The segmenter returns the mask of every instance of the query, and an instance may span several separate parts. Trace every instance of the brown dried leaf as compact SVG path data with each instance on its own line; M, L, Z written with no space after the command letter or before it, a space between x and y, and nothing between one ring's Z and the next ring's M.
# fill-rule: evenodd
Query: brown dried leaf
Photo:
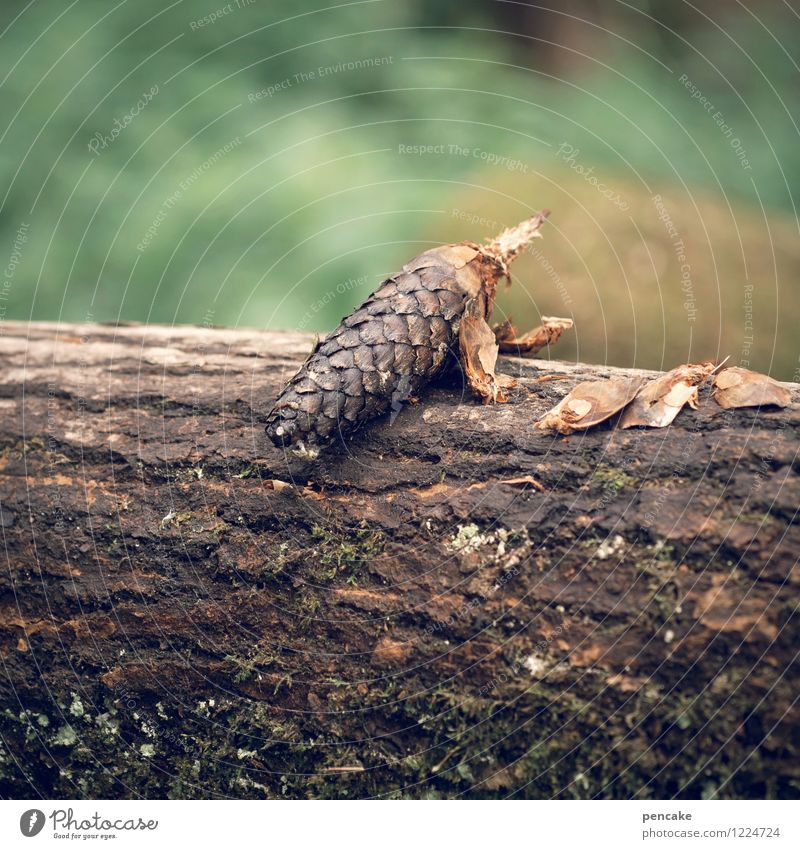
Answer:
M787 407L791 402L791 392L770 377L741 367L729 367L720 372L714 380L714 398L720 406L726 409L747 407L770 406Z
M291 490L294 488L292 484L278 479L268 479L264 481L264 486L269 489L273 490L276 492L282 492L287 490Z
M539 429L554 429L564 434L592 427L606 420L622 409L634 398L644 382L644 377L584 382L579 384L560 402L540 419L534 426Z
M533 477L534 476L527 475L514 478L501 480L500 483L515 486L521 486L530 485L539 491L544 492L545 488L542 484Z
M495 368L499 349L494 334L484 318L480 299L473 299L468 302L461 320L459 332L459 342L461 361L467 381L471 389L486 403L493 401L502 402L507 400L495 374Z
M573 327L573 320L568 318L548 317L542 316L542 325L520 336L509 319L494 328L495 335L501 352L519 355L523 353L535 353L547 346L555 343L564 331Z
M549 382L565 380L569 380L569 375L545 375L532 379L532 382L536 383L539 382Z
M700 363L681 365L645 385L625 411L618 426L624 429L636 426L661 428L670 425L687 402L692 408L697 409L698 386L709 377L716 366L713 362L705 361Z

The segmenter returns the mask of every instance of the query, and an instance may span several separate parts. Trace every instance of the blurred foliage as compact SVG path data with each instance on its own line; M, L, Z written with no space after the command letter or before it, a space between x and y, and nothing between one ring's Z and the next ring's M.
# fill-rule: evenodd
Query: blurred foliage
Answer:
M559 3L551 10L509 2L440 2L368 0L324 6L308 2L241 0L192 3L5 0L0 15L0 213L5 317L186 322L328 330L385 276L427 245L485 236L545 205L554 211L544 239L517 265L515 284L497 305L526 328L542 314L573 315L577 333L555 355L657 368L721 353L789 380L797 366L800 251L793 189L800 171L797 102L800 17L779 0L749 8L733 2ZM421 156L402 151L413 145L441 146ZM158 87L150 102L137 109L137 100ZM106 136L105 146L91 151L90 140Z

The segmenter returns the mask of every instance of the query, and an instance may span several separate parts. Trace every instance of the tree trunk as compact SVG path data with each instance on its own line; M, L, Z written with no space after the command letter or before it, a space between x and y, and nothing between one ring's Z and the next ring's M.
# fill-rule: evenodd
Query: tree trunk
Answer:
M503 358L500 369L522 381L509 405L474 404L455 376L316 460L284 454L265 439L263 419L284 380L298 367L313 343L308 335L187 327L6 324L2 334L0 512L6 567L0 578L0 733L0 793L17 797L524 797L541 798L796 797L800 788L796 635L800 404L781 411L721 410L703 388L700 411L685 410L667 429L614 431L607 426L568 437L532 429L533 422L579 380L631 373L603 366Z

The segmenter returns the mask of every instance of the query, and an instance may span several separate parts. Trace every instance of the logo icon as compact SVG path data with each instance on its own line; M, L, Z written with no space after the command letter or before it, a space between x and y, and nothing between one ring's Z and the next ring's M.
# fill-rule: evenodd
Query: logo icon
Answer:
M20 821L20 829L23 835L30 837L38 835L45 825L45 815L41 810L35 809L31 809L22 814Z

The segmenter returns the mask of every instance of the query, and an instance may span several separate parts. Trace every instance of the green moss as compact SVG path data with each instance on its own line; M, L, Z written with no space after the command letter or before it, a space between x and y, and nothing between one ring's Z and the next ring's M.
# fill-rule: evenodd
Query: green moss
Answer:
M46 443L44 438L37 436L26 440L22 440L17 443L12 450L16 451L19 455L20 458L27 456L30 453L45 448Z
M162 518L160 524L160 528L163 530L171 526L180 526L191 520L193 513L190 511L184 511L178 512L172 510Z
M20 460L35 452L49 466L64 465L73 461L62 453L53 450L54 442L46 437L35 436L28 439L18 440L12 444L0 449L0 458Z
M235 668L232 679L237 683L244 683L253 677L257 672L271 670L277 665L280 655L273 648L257 648L251 655L244 659L233 655L226 655L225 660L231 663Z
M366 522L362 522L358 527L346 528L336 525L325 526L317 524L312 529L312 537L316 544L314 550L318 567L313 573L313 577L322 582L328 582L338 575L342 575L348 583L355 585L362 575L365 564L382 552L386 542L386 536L382 531L371 529Z
M295 598L293 606L296 611L299 618L299 626L301 630L307 629L318 612L321 604L319 597L313 592L300 592Z
M52 741L53 745L58 746L70 747L75 745L78 740L78 735L72 726L68 725L64 725L58 729L57 733L53 736Z
M622 696L598 677L595 688L570 697L563 684L535 681L523 673L510 681L500 700L470 695L461 684L441 686L427 692L388 680L377 683L364 694L347 685L331 691L317 689L328 710L320 714L304 710L287 716L265 702L225 696L199 702L195 712L143 700L134 713L85 697L101 711L80 733L54 746L53 736L25 738L25 731L42 713L5 711L0 722L6 747L26 751L25 763L48 795L114 799L134 792L146 798L206 798L211 795L244 798L451 798L457 794L473 798L495 798L514 792L522 798L630 798L689 798L716 793L721 799L746 795L754 780L765 797L790 794L792 783L780 782L765 753L749 744L740 727L753 698L743 694L736 681L692 681L692 693L661 692L656 688ZM0 784L21 793L24 782L8 752L0 749ZM353 743L353 730L360 720L338 721L354 711L370 731ZM253 665L270 663L269 655L257 652L249 659ZM276 687L296 689L288 675L278 679ZM721 713L719 687L731 697ZM61 700L69 706L72 696L66 691Z
M590 491L603 493L609 497L615 497L625 489L638 489L641 484L640 480L619 468L608 465L601 464L596 466L588 484Z
M635 546L630 555L634 558L636 570L654 578L653 585L655 587L668 580L678 567L681 561L677 554L674 546L660 541L651 546Z

